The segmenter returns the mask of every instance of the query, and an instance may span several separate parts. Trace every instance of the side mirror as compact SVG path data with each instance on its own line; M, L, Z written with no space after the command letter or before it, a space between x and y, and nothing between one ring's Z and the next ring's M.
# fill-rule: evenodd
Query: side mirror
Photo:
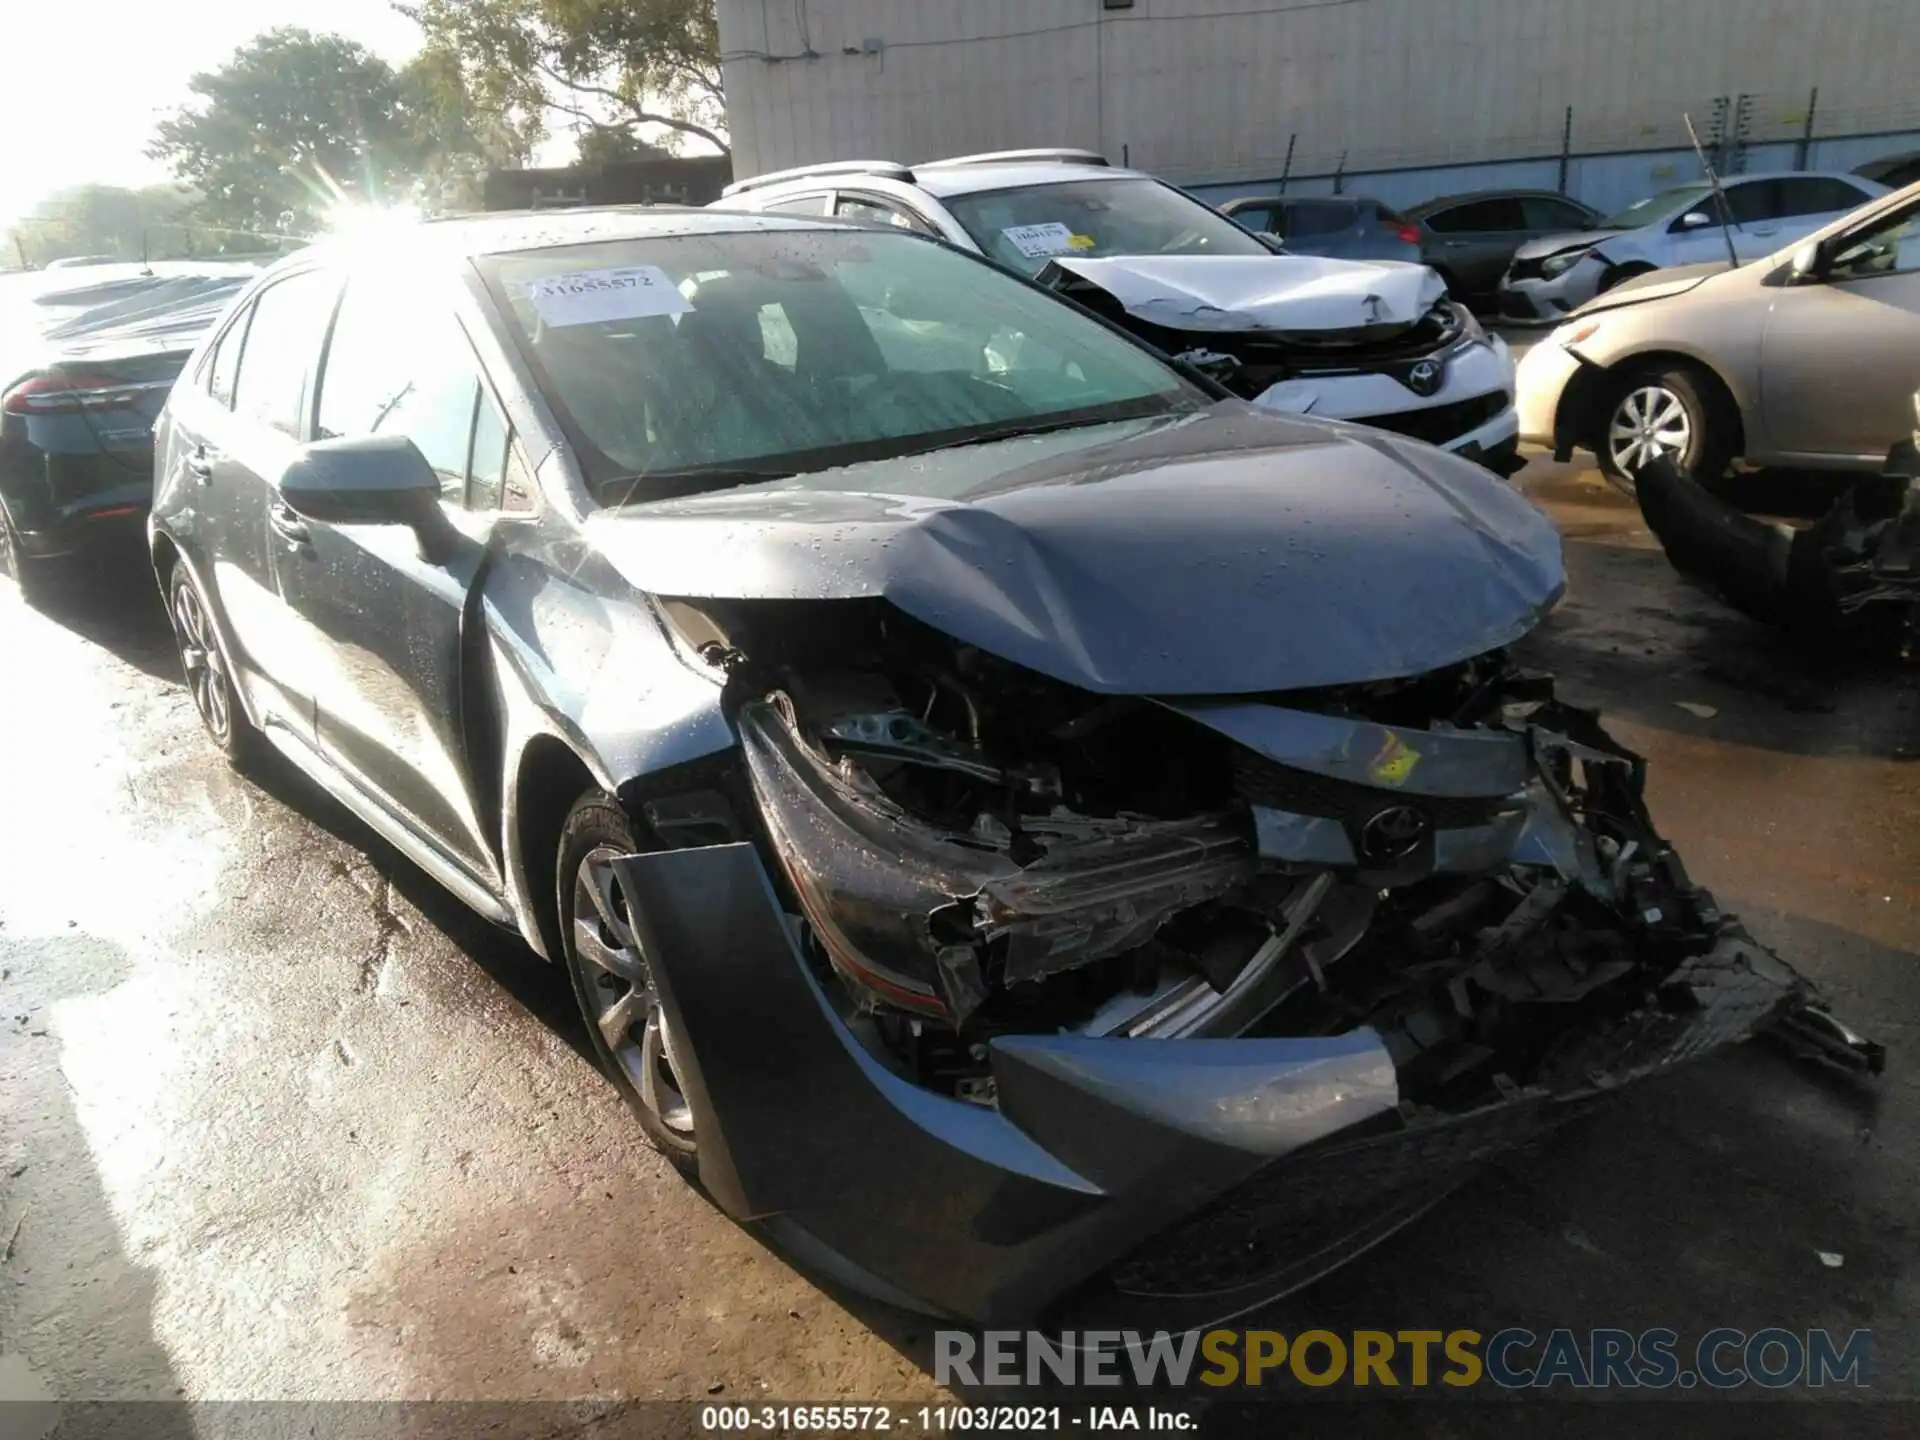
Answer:
M1715 223L1710 215L1702 211L1689 211L1679 217L1674 228L1679 231L1689 231L1711 226Z
M289 508L304 518L330 523L359 524L395 523L418 527L437 514L442 485L440 477L414 443L404 436L371 436L317 442L305 448L301 457L280 476L280 496Z
M1819 279L1823 266L1821 247L1813 242L1796 249L1791 259L1790 272L1793 281L1802 283Z

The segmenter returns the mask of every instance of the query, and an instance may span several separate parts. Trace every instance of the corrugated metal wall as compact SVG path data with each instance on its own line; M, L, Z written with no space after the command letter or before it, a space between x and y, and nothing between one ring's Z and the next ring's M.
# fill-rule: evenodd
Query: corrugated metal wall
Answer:
M1912 59L1920 53L1920 0L1143 0L1111 12L1099 0L718 0L738 175L824 159L885 158L910 161L971 150L1054 144L1088 145L1190 185L1220 185L1277 177L1294 135L1293 175L1367 174L1558 155L1568 106L1575 155L1657 151L1684 144L1683 109L1704 128L1715 96L1751 94L1754 142L1797 139L1817 86L1816 135L1833 137L1920 131L1920 85L1913 84Z

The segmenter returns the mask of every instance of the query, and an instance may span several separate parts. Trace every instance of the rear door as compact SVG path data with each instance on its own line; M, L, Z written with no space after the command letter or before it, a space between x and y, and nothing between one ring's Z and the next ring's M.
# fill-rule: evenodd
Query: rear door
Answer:
M498 862L468 766L463 728L462 618L483 563L487 538L500 512L532 508L532 490L502 414L456 315L452 295L396 268L356 274L347 284L322 365L314 430L316 440L398 435L409 437L441 477L443 533L431 559L410 527L297 521L298 535L275 552L278 591L323 656L315 680L316 739L323 756L486 887L498 889Z
M290 273L267 285L230 318L192 384L179 387L171 404L170 474L162 480L191 498L184 510L186 541L201 561L237 653L232 658L263 722L278 721L305 739L311 735L311 689L298 634L278 597L272 574L273 537L270 526L280 476L300 453L314 370L339 286L335 273L317 267Z
M1512 197L1491 197L1467 202L1429 214L1425 226L1439 238L1434 263L1451 277L1456 289L1477 295L1494 292L1527 230L1526 216L1519 199Z
M1779 455L1865 464L1878 461L1914 428L1914 393L1920 389L1920 204L1908 205L1830 243L1828 269L1819 280L1782 287L1769 313L1762 352L1760 409L1768 448Z

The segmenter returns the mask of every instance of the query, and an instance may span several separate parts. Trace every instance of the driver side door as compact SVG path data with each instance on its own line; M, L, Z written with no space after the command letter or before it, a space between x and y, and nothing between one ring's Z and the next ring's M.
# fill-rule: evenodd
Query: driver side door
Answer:
M1761 357L1761 416L1769 450L1784 458L1866 464L1882 461L1890 447L1913 430L1913 396L1920 387L1920 202L1881 216L1828 242L1826 267L1813 277L1782 287L1769 313Z
M450 301L415 277L375 268L349 278L323 359L313 435L320 440L399 435L411 440L442 480L439 514L427 525L329 523L307 517L276 553L276 582L309 647L323 657L314 675L315 743L330 765L491 892L499 891L497 852L469 763L463 723L466 663L462 639L470 594L480 575L491 529L505 508L532 503L508 428Z

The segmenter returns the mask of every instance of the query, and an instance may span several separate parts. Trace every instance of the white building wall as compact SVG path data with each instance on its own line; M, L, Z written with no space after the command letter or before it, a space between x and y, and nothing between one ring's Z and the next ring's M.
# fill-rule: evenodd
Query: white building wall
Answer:
M1757 142L1798 138L1817 85L1816 135L1851 136L1919 131L1920 0L1143 0L1111 12L1099 0L718 0L737 175L849 157L920 160L972 150L1060 144L1090 146L1188 184L1228 184L1277 177L1294 135L1294 176L1459 166L1558 155L1568 106L1576 155L1662 150L1684 144L1683 110L1704 130L1715 95L1753 94L1752 138Z

